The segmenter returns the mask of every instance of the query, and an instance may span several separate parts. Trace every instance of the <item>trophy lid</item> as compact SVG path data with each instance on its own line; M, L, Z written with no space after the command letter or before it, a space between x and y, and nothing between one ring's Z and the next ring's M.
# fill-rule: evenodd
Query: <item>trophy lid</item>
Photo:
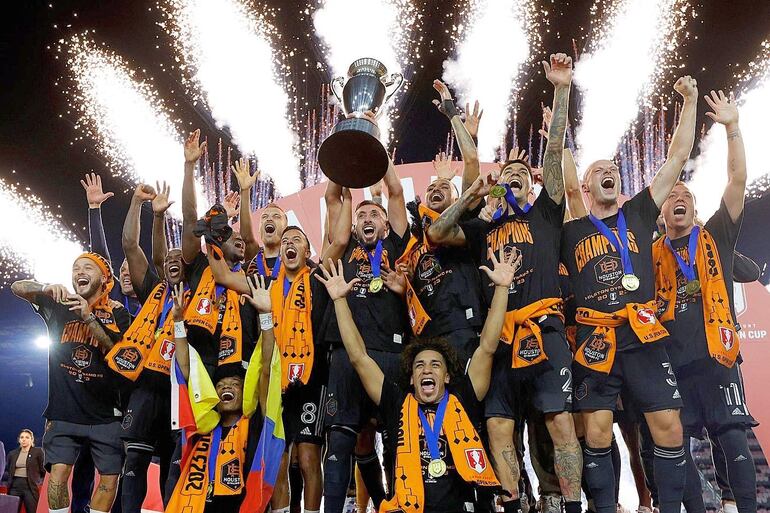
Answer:
M358 74L365 73L373 74L379 78L381 78L386 75L387 69L383 63L373 58L361 58L354 61L350 66L348 72L348 76L352 77Z

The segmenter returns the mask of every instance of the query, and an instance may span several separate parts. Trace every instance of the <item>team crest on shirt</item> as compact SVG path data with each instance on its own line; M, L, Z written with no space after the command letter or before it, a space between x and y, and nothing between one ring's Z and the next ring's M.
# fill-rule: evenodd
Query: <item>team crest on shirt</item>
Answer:
M79 345L72 351L71 355L71 359L75 366L81 369L86 368L90 366L92 362L92 353L87 346L83 345Z
M723 327L719 327L720 339L722 343L726 350L731 350L735 343L735 338L734 340L735 332L729 328Z
M648 308L640 308L636 313L637 319L641 324L646 325L644 324L651 325L656 323L656 318L655 313L652 309Z
M531 363L541 356L542 352L536 336L532 334L521 340L517 356L521 359Z
M221 484L230 489L237 492L241 487L241 482L240 461L237 459L233 459L222 465L220 474L221 474L220 480Z
M606 341L604 336L600 334L592 334L583 346L583 354L586 361L589 365L595 365L600 364L606 361L609 354L610 344Z
M119 349L113 357L113 361L120 370L132 372L139 368L139 366L142 360L142 356L139 350L134 347L130 346Z
M619 258L614 256L605 255L594 265L595 277L597 282L607 286L613 286L617 284L622 277L623 273L621 262Z
M483 450L479 448L474 448L470 449L465 449L465 455L466 461L471 469L475 471L479 474L483 473L487 467L487 462Z
M236 342L234 338L227 336L222 336L220 340L218 358L220 361L226 359L235 354L236 350Z
M207 315L211 313L212 305L210 299L203 297L205 298L200 298L196 306L196 310L199 315Z
M173 357L175 350L175 344L172 340L164 339L160 349L160 354L163 359L169 362Z
M305 363L290 363L288 367L288 381L290 382L299 381L302 377L304 373Z

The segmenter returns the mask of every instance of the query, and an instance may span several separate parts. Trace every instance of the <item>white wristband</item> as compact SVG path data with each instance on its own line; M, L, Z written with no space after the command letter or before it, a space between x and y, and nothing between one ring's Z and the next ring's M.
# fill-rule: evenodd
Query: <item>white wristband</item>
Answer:
M262 331L266 331L274 328L273 318L272 313L260 313L259 316L260 326Z
M174 321L174 334L175 338L179 339L186 338L186 330L185 326L184 321Z

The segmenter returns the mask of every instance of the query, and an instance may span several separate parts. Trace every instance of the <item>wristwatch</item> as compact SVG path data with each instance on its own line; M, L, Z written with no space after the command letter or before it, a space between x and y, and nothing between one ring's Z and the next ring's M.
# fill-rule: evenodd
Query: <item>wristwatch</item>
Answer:
M85 320L85 321L87 324L98 320L96 316L92 311L87 317Z

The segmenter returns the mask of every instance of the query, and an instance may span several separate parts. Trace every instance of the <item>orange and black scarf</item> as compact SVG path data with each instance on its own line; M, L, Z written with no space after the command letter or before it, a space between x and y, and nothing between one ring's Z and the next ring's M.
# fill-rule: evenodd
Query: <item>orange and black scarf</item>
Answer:
M422 427L418 412L419 405L412 393L408 394L404 401L401 412L401 423L403 436L399 438L396 454L395 471L396 475L394 496L388 501L381 502L380 513L387 513L399 511L406 513L419 513L424 511L425 494L421 462L420 435ZM464 481L481 486L500 486L480 438L460 401L454 395L449 394L443 425L443 430L456 470Z
M574 359L585 367L602 373L609 374L612 368L617 348L616 328L628 323L642 343L650 343L658 341L668 336L668 332L662 325L655 312L655 300L648 303L628 303L621 309L611 313L602 312L582 307L577 309L576 318L577 323L594 327L593 333L580 345Z
M544 348L542 334L538 321L542 316L555 315L564 321L564 316L561 309L562 298L546 298L532 303L522 308L506 312L505 319L500 340L507 344L513 344L512 368L523 368L535 365L548 359Z
M288 291L284 291L284 287L288 284L284 266L281 266L278 276L270 289L271 300L273 308L274 331L277 345L281 355L282 377L282 389L285 390L292 381L299 381L304 384L308 383L313 368L314 358L314 345L311 316L312 306L312 299L309 268L306 266L299 272L291 283Z
M705 332L710 356L722 365L731 368L735 363L740 350L739 340L730 308L730 303L717 246L713 238L705 228L701 228L698 237L695 264L700 285ZM677 289L677 272L678 266L675 256L665 243L665 237L661 237L653 245L653 258L655 263L658 312L662 321L675 321L675 312Z
M114 285L114 278L109 261L101 255L91 252L87 252L80 255L76 260L83 258L87 258L96 264L102 273L104 280L97 300L90 306L94 314L100 321L102 325L105 329L114 333L119 333L119 328L116 323L112 309L120 304L110 299L109 294Z

